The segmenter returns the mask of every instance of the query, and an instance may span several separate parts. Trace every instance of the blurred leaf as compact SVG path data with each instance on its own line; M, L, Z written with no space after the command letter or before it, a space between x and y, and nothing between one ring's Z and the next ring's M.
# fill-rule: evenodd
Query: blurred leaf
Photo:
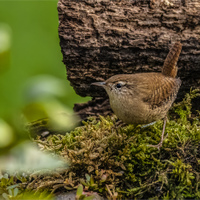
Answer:
M72 109L70 109L60 101L58 97L66 95L66 87L65 82L61 79L51 76L47 75L40 75L33 78L27 82L24 90L25 100L26 105L23 109L23 113L28 122L32 122L41 119L46 118L50 119L51 127L52 129L61 130L67 131L72 129L75 125L78 120L73 113Z
M48 154L41 151L31 142L26 141L28 142L24 142L17 146L12 149L9 155L7 155L0 157L0 164L1 162L0 170L4 170L9 172L10 173L20 172L23 173L23 172L30 173L34 171L47 170L54 170L58 168L67 168L68 164L63 160L57 156Z
M13 196L16 197L19 191L17 187L16 189L15 187Z
M76 198L80 198L81 194L82 196L83 190L83 186L84 185L80 184L77 189Z
M40 101L28 104L28 105L24 107L23 112L24 115L27 122L32 122L37 120L40 119L48 118L49 122L48 126L55 130L66 131L70 130L75 127L75 126L79 120L77 116L67 107L59 101L55 99L52 98L47 101Z
M42 99L46 99L54 97L60 97L65 96L67 92L66 89L66 81L57 77L45 74L41 75L40 75L32 77L32 78L25 83L24 93L24 97L26 100L26 102L30 102L37 101Z
M96 197L93 195L85 197L82 199L87 200L92 200Z
M4 193L3 192L2 196L4 199L9 200L8 194Z
M9 67L10 63L10 56L11 40L11 29L8 25L4 23L0 23L0 74L3 70L4 71Z
M45 191L37 193L31 192L24 192L13 199L18 200L54 200L53 195L49 194Z
M23 108L23 113L27 121L30 122L40 119L49 117L46 108L45 110L45 106L44 103L38 102L35 102L31 103L27 105Z
M16 184L14 185L9 186L7 187L8 191L10 189L14 189L20 184Z
M2 119L0 119L0 149L3 148L7 147L8 146L13 142L14 138L14 132L11 126L8 124Z
M11 189L8 189L8 192L10 196L13 196L12 191Z

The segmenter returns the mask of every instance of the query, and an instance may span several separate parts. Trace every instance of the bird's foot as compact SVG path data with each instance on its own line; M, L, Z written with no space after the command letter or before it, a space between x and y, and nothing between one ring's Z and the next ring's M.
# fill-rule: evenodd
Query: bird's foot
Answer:
M168 132L167 135L163 138L161 138L161 141L156 145L146 145L149 147L157 148L159 151L162 146L163 142L167 137L168 136Z

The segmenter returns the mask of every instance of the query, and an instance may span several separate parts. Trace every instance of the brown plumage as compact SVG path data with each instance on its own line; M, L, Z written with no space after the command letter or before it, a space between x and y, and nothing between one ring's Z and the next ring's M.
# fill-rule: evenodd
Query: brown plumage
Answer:
M182 49L182 44L180 42L176 42L168 54L166 59L165 60L163 67L162 72L163 75L175 78L177 75L177 71L178 69L176 65L177 62Z
M165 119L163 129L161 141L158 145L150 145L156 147L161 147L164 139L164 134L166 122L166 116L168 111L175 99L181 84L181 80L179 78L175 78L177 73L177 69L176 64L178 60L179 55L181 51L181 44L177 42L173 47L169 53L164 63L162 73L148 73L126 74L121 74L113 76L104 82L94 83L92 85L103 86L108 94L110 101L111 107L116 115L124 122L128 124L147 124L156 121L160 119Z

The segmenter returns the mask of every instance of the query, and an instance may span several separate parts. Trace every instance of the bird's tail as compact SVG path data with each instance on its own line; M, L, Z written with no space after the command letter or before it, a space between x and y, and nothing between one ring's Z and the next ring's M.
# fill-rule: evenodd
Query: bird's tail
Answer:
M167 58L166 58L163 66L162 73L163 75L175 78L176 77L178 68L177 68L176 64L177 62L182 49L182 44L180 42L176 42L172 48L171 49L167 56Z

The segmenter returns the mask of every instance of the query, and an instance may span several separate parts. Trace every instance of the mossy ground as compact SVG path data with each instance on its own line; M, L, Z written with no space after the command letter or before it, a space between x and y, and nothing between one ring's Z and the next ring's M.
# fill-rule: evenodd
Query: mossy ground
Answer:
M117 126L117 118L114 116L104 118L102 117L98 120L91 118L81 126L70 132L65 135L52 135L43 141L39 139L35 140L43 150L61 155L63 157L71 163L69 169L65 170L57 170L57 172L46 175L42 174L29 177L23 180L15 177L12 183L23 182L18 187L23 191L31 190L37 193L45 190L51 193L65 192L76 189L81 183L86 191L94 191L109 199L187 199L200 198L200 131L199 110L192 115L192 107L191 100L199 95L199 91L194 90L189 93L182 102L174 105L170 112L166 128L166 132L168 136L164 141L162 148L160 150L148 146L148 144L157 144L160 140L162 130L163 122L159 121L155 124L146 128L141 128L141 126L126 125L122 126Z

